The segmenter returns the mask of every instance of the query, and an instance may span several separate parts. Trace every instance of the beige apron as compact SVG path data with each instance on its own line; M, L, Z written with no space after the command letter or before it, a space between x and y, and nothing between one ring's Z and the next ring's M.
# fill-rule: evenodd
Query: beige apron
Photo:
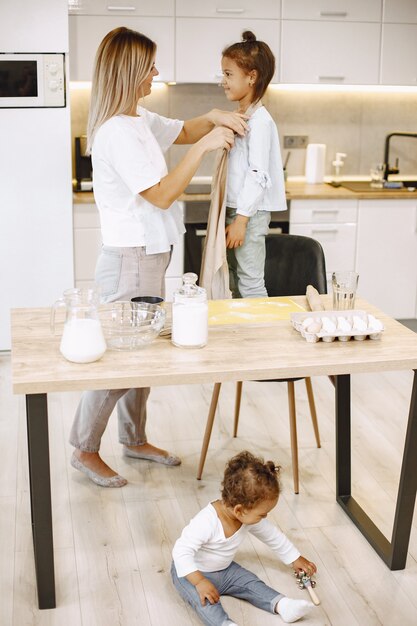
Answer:
M204 245L199 284L206 290L208 299L225 299L233 297L229 288L229 272L226 253L225 221L226 217L226 192L228 152L224 148L216 162L215 174L212 183L211 201L207 225L207 233ZM245 113L249 116L262 105L261 100L248 108Z
M224 299L231 298L231 293L229 287L229 273L226 254L225 219L226 215L226 188L228 150L223 150L218 157L216 169L212 184L211 201L207 225L207 232L203 252L199 284L206 290L208 299Z

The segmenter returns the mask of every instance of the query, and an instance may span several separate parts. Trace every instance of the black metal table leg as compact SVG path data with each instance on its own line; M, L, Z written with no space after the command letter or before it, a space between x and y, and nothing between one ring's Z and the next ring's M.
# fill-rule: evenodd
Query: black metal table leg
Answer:
M401 472L391 541L390 543L351 495L351 435L350 422L351 418L350 401L350 375L337 376L335 382L336 398L336 498L338 502L375 550L391 570L405 569L408 548L417 489L417 369L414 373L414 378Z
M53 544L50 476L47 394L32 394L26 396L27 429L28 445L30 491L32 526L38 600L39 609L56 608L55 591L54 563Z

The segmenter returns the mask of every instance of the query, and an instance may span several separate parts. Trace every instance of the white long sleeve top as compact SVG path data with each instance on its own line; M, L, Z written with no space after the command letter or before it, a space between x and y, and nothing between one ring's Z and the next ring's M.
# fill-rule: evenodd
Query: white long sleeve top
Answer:
M180 537L176 542L173 549L173 558L178 576L183 577L195 571L207 572L220 571L228 567L233 560L239 547L249 532L271 548L281 561L288 565L299 557L300 553L285 535L266 519L252 525L244 524L230 537L225 537L223 526L213 505L210 503L197 514L184 529Z
M249 130L244 137L237 136L233 147L229 153L226 201L227 206L236 209L238 214L250 217L260 210L271 211L277 211L286 210L285 184L278 132L275 122L263 105L253 112L248 121Z

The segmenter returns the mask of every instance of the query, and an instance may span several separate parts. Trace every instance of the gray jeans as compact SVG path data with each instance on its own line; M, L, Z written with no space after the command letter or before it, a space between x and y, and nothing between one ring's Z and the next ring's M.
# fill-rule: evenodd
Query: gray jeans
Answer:
M75 447L87 452L99 452L101 440L111 414L117 403L117 409L120 443L133 446L146 443L146 404L150 391L149 387L137 389L105 390L84 392L76 412L70 435L70 443ZM133 297L143 295L165 296L165 273L171 258L171 252L150 255L146 255L144 247L134 248L117 248L104 246L97 262L95 280L101 290L102 302L106 303L118 300L129 300Z
M255 215L250 218L247 224L246 231L245 240L242 246L234 249L227 249L227 259L229 267L229 273L230 287L233 298L260 297L266 297L268 296L265 286L264 276L265 264L265 237L268 232L269 225L271 218L271 213L267 211L258 211ZM236 216L236 209L226 207L226 226L233 222Z
M226 569L214 572L202 572L204 576L214 584L220 595L226 595L248 601L255 606L271 613L275 613L275 607L283 595L267 585L253 573L233 561ZM220 601L214 604L210 604L207 599L205 606L202 605L196 588L184 577L178 577L174 562L172 563L171 574L174 586L185 601L195 610L202 622L208 626L225 626L233 621L224 610Z

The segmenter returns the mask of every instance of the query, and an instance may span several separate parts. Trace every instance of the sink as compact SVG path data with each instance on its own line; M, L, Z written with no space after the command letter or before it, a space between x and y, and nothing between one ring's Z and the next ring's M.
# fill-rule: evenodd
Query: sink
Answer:
M372 187L370 181L342 181L340 184L341 187L348 189L355 192L376 192L391 191L396 190L401 188L384 187L380 188ZM409 181L392 181L397 183L399 182L403 183L403 188L409 188L413 189L417 188L417 181ZM333 186L332 183L327 183Z

